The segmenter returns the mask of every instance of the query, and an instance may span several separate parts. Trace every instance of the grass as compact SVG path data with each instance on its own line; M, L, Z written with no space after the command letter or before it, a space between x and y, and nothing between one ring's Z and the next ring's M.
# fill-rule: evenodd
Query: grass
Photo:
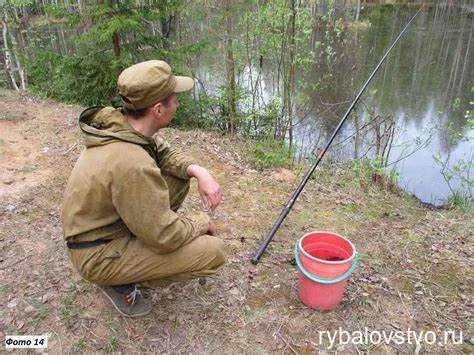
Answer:
M249 141L248 154L250 163L258 169L285 167L291 166L292 162L292 150L282 142L265 139L260 141Z
M0 98L7 99L15 99L19 97L19 93L12 90L10 90L0 86Z
M447 205L451 208L457 209L464 213L471 212L472 212L473 208L473 203L472 199L461 192L457 191L454 191L449 197L447 203Z
M250 325L260 318L265 315L266 311L266 307L255 308L257 309L252 309L249 307L243 307L242 312L246 325Z
M64 326L68 328L73 328L75 324L75 317L77 316L78 312L75 306L75 302L77 295L77 287L75 283L72 283L70 286L67 294L61 298L61 302L59 310L60 319Z
M9 284L2 284L4 285L0 285L0 294L2 294L3 295L8 293L11 292L12 288L13 287Z
M114 352L118 350L119 344L118 338L114 336L112 336L108 338L108 340L107 345L105 349L105 352Z
M71 352L74 353L83 353L84 351L87 347L87 343L84 339L80 339L74 343L73 344L71 348Z
M38 326L42 321L48 317L49 313L49 311L46 305L38 299L36 298L31 298L28 303L32 306L35 310L32 316L31 321L33 325Z

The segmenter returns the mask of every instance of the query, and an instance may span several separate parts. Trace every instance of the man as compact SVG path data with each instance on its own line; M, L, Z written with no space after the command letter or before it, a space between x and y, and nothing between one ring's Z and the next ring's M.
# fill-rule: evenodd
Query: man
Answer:
M91 107L80 114L79 122L86 145L71 174L65 192L63 208L63 230L72 263L83 278L98 285L121 314L132 317L148 314L151 310L151 303L137 290L137 283L152 283L162 279L176 280L213 275L225 261L222 241L214 236L216 228L211 219L203 212L193 216L183 216L176 213L189 189L189 178L196 178L201 199L206 209L214 209L221 201L220 186L209 172L172 148L154 133L170 123L179 105L176 93L192 89L194 82L192 78L172 75L170 66L163 61L153 60L136 64L124 70L118 78L118 89L124 103L123 108L115 109L111 107Z

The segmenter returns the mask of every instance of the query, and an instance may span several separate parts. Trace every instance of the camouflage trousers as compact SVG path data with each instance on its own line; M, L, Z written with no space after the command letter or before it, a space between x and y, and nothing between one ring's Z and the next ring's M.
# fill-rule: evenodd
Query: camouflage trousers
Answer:
M82 276L90 282L101 285L116 285L134 283L140 283L147 286L161 285L169 281L178 281L193 278L213 275L216 271L225 261L224 245L221 239L208 235L203 235L174 251L167 254L157 254L137 238L129 235L114 240L104 245L83 249L70 249L69 253L73 264ZM167 182L170 194L170 204L172 209L176 211L181 205L189 190L189 181L183 180L168 176L164 176Z

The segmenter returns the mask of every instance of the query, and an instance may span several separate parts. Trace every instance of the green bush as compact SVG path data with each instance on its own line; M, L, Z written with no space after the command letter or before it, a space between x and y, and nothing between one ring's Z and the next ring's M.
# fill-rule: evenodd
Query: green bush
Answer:
M278 97L273 97L269 103L263 108L255 111L254 113L250 112L242 119L242 125L241 132L246 137L256 139L265 138L269 133L274 131L281 117L282 107L282 100ZM250 102L247 106L251 106ZM251 98L247 99L251 101Z
M291 166L294 154L294 149L290 149L284 142L274 140L269 138L261 141L250 141L250 145L248 149L248 156L251 164L260 169L275 167L287 167Z
M0 87L3 88L8 88L7 75L5 71L4 70L0 70Z
M33 60L27 69L30 77L30 89L41 96L48 97L61 101L69 103L77 103L85 105L107 104L116 93L116 79L121 69L121 63L114 58L112 52L100 52L93 55L77 56L70 56L62 55L48 51L40 52L34 62Z
M358 184L363 186L370 185L375 183L379 183L383 185L393 186L392 187L397 185L401 174L394 170L389 170L381 164L380 159L362 159L360 160L355 160L352 167L355 177L354 182Z
M185 93L179 95L180 106L172 122L172 126L188 129L198 128L208 130L215 130L224 132L226 129L226 118L219 114L218 115L221 97L211 98L204 93L200 93L199 97L195 100L192 94Z

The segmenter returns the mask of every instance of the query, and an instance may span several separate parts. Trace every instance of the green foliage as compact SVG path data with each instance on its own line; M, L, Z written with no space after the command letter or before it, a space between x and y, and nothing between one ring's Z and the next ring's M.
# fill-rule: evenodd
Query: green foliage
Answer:
M467 127L470 129L474 129L474 111L470 110L466 110L465 112L465 116L464 116L467 120Z
M254 139L267 137L274 129L278 125L278 121L281 120L283 103L280 97L273 97L267 105L262 109L258 109L253 113L251 112L243 117L242 134L247 137L254 138Z
M363 159L361 160L355 160L353 164L352 168L354 172L355 178L354 182L362 186L367 186L376 183L388 184L390 186L396 186L399 180L400 175L397 171L388 169L382 165L380 159Z
M31 0L8 0L8 3L13 6L20 7L24 7L34 5L35 1Z
M34 92L46 97L50 97L64 102L91 105L104 104L109 102L116 92L116 79L121 67L121 62L116 60L111 52L98 52L93 55L75 56L60 55L52 52L45 51L39 54L37 60L31 63L28 68L30 75L35 79L31 81L30 89Z
M109 337L106 349L107 352L113 352L117 350L119 346L119 342L118 339L114 336L110 336L112 337Z
M454 99L452 103L452 107L454 111L455 111L459 110L461 103L461 99L458 97Z
M72 345L71 352L76 353L83 353L87 346L87 342L83 339L80 339Z
M54 4L46 4L43 6L43 10L45 14L55 18L60 19L66 17L68 13L66 9L62 6Z
M256 168L261 169L276 167L289 167L292 163L292 158L295 150L289 148L284 142L278 141L271 139L264 139L266 140L254 141L250 141L250 145L248 149L248 154L249 160Z
M472 197L472 188L474 185L474 180L471 175L471 172L474 167L472 156L470 160L459 159L454 165L449 166L450 157L449 155L444 159L439 152L433 156L435 161L440 167L440 172L444 179L451 193L448 199L448 206L459 208L464 211L472 210L473 195ZM455 180L458 184L458 188L453 188L453 183Z
M344 22L342 18L339 18L335 21L334 30L336 37L342 37L342 34L343 36L345 30L345 26Z
M186 93L179 96L179 100L180 104L179 109L176 113L171 125L187 129L199 128L202 129L215 131L226 132L227 130L227 91L223 90L224 91L219 90L216 96L208 96L204 91L200 91L196 100L190 95Z
M83 6L84 13L80 16L65 5L47 5L42 7L47 19L52 19L45 32L32 25L27 28L29 41L26 52L31 56L25 63L30 89L39 95L70 103L77 103L85 105L110 104L110 100L116 96L116 79L121 70L139 61L160 58L178 62L172 66L175 73L186 72L182 64L190 57L198 55L204 46L199 40L171 51L165 47L164 39L150 30L150 22L168 18L175 11L181 11L184 2L167 0L158 1L145 6L130 0ZM78 29L85 28L66 40L59 33L65 31L68 27ZM180 115L186 115L193 111L193 104L189 109ZM59 28L57 34L55 28Z
M108 104L116 95L116 78L122 69L136 62L151 59L162 58L172 63L174 72L189 75L189 68L196 68L196 59L207 50L216 53L216 45L225 43L222 31L228 11L225 6L218 6L212 13L200 3L193 4L180 0L161 0L149 2L138 2L130 0L83 3L81 7L67 3L39 3L26 0L16 0L9 3L17 9L11 12L11 18L20 17L16 30L26 32L27 43L23 55L30 89L37 94L65 102L86 105ZM231 12L243 15L233 17L232 33L236 78L240 77L245 67L251 65L261 78L268 63L281 63L280 73L287 80L289 66L293 64L287 54L293 40L290 36L292 10L288 0L277 0L263 3L255 0L231 4ZM297 4L295 22L296 30L294 40L296 48L293 60L297 71L312 72L318 60L333 61L337 56L337 41L344 38L345 24L343 19L335 15L334 4L331 3L330 15L315 18L309 7ZM277 131L282 131L286 124L281 118L283 107L279 92L271 101L258 99L258 90L251 90L237 79L237 132L249 137L260 138ZM227 131L229 114L228 85L219 82L218 89L213 89L208 93L198 90L198 103L185 94L180 98L181 107L173 124L188 128L198 128ZM318 38L316 48L310 51L306 50L314 35L315 27L322 28L323 37ZM320 89L323 78L315 80L298 82L298 86ZM179 32L167 33L165 29L171 25L172 20L180 18L178 24L185 23L189 25L179 27ZM292 100L309 101L302 89L292 94ZM34 21L30 21L30 14L36 14ZM28 14L23 22L22 14ZM216 68L219 73L224 68Z
M8 84L6 74L4 70L0 70L0 88L7 88L8 86Z
M195 102L193 97L186 93L179 95L179 101L180 105L171 124L172 126L179 127L186 129L201 128L208 129L212 129L214 121L209 112L211 105L207 100L207 97L203 94L202 100Z
M470 212L473 210L473 202L471 198L459 191L454 191L449 197L447 203L447 204L450 208L457 209L465 213Z

